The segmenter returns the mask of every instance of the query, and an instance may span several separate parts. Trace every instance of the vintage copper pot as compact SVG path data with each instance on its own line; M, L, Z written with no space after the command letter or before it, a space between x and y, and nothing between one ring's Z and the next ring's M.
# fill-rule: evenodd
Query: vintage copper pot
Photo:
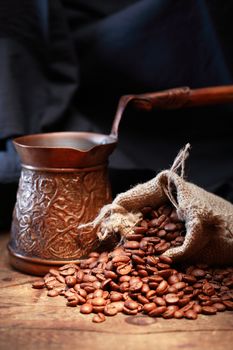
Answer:
M79 258L84 256L96 246L96 234L90 230L77 230L79 225L93 220L102 206L111 201L111 190L107 172L107 165L108 157L116 146L116 137L84 132L59 132L30 135L19 137L13 141L22 163L22 170L18 188L17 199L14 211L11 232L11 240L9 246L10 255L12 264L19 269L33 274L43 274L53 265L60 265L70 261L74 262Z
M13 217L10 242L8 246L11 264L22 271L39 275L46 273L51 266L56 266L71 262L75 262L86 255L97 246L96 231L92 229L79 229L78 226L93 220L103 205L111 201L111 188L108 180L107 169L108 158L116 146L118 137L118 128L125 106L130 102L139 109L150 110L155 107L162 108L177 108L196 105L226 102L233 100L233 86L224 86L192 90L187 87L174 89L161 92L138 95L131 95L123 96L120 100L110 135L82 132L63 132L29 135L16 138L14 144L21 160L22 170Z

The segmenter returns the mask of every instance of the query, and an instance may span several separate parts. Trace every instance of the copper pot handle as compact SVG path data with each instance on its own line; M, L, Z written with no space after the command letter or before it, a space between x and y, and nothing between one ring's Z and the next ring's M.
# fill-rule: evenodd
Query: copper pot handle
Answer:
M134 95L125 95L120 98L115 117L112 125L111 136L118 138L118 129L121 118L124 111L129 102L136 108L141 110L150 111L155 108L162 109L175 109L188 107L205 105L218 104L230 102L233 102L233 85L229 85L227 86L219 86L195 89L191 89L188 87L181 87L167 90L160 92L156 92Z

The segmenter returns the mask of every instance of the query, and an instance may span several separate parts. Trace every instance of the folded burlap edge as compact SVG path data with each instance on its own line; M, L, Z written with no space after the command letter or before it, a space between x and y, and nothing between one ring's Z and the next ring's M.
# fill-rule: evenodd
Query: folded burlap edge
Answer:
M171 201L177 210L177 214L179 219L185 222L186 233L184 242L182 246L171 248L165 252L165 255L171 257L176 261L185 261L186 259L190 262L207 262L210 264L233 264L233 205L229 202L220 197L205 190L191 183L187 182L182 178L176 174L169 171L165 171L160 173L162 185L167 196ZM175 202L170 190L167 189L168 179L170 180L170 185L176 193L176 197Z

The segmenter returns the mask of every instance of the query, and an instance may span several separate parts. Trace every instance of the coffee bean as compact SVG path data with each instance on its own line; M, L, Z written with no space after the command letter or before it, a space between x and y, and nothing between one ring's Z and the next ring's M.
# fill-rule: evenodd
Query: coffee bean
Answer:
M72 307L76 307L78 303L78 300L77 299L73 299L75 300L68 301L66 305Z
M158 285L158 283L156 282L150 282L148 283L150 288L150 289L154 290L157 289Z
M107 278L114 279L112 280L117 279L117 274L115 272L107 270L105 270L104 273L105 277Z
M124 248L127 249L139 249L140 245L138 241L129 241L124 243Z
M93 313L103 313L104 311L105 305L100 305L102 306L93 306Z
M67 300L70 301L76 300L78 303L79 299L79 296L77 294L73 294L73 295L68 297Z
M122 264L118 266L116 271L118 271L116 272L120 275L127 275L131 272L132 268L131 265L127 264Z
M189 310L192 309L195 304L195 302L193 301L191 301L188 303L179 310L183 310L181 311L185 312Z
M162 262L165 263L169 265L171 265L173 262L171 258L165 255L160 255L159 259L161 263Z
M200 278L198 277L203 277L207 274L206 273L204 270L196 268L197 269L193 269L193 271L191 273L192 276L196 277Z
M135 310L130 309L125 306L123 308L123 313L127 314L128 315L136 315L138 313L138 309L133 309Z
M217 310L214 306L203 306L202 309L202 313L206 315L212 315L216 314Z
M55 290L49 290L47 294L48 296L53 297L60 295L59 294L59 292Z
M111 304L115 306L118 312L122 312L124 307L124 302L122 301L118 301L120 302L112 302Z
M168 268L168 269L158 271L158 275L165 279L167 279L172 275L174 271L173 270Z
M149 315L149 316L153 317L157 317L161 315L165 312L167 311L167 310L166 306L160 306L156 308L155 308L148 313Z
M210 300L210 297L206 295L202 294L198 294L198 300L202 301L200 302L205 302Z
M174 318L179 319L183 318L184 316L184 312L180 310L176 310L174 313Z
M130 260L130 257L129 257L125 255L116 255L112 260L113 264L118 263L123 263L127 264Z
M108 299L109 297L109 292L107 291L103 291L103 297L104 299Z
M122 293L129 291L129 286L130 288L129 282L125 282L121 283L119 287L121 292L124 292Z
M228 300L224 300L223 303L226 307L228 311L229 310L233 310L233 301Z
M165 252L166 250L170 248L170 243L166 242L162 242L158 244L154 247L156 252L156 253L160 253L161 254Z
M143 305L149 303L149 300L147 298L140 294L139 295L138 293L137 298L140 304L141 303Z
M178 290L173 286L169 286L166 291L168 293L178 293Z
M168 264L163 263L159 262L159 264L158 262L156 267L160 270L164 270L162 271L169 269L170 267L170 265Z
M215 290L214 288L210 283L206 282L205 284L204 282L202 289L203 289L203 293L209 296L213 296L215 294Z
M191 284L196 283L197 280L194 276L183 274L182 279L184 282Z
M56 277L57 281L58 281L63 284L67 283L66 282L64 277L60 275L57 275Z
M96 289L93 294L93 298L102 298L103 296L103 290L101 289Z
M149 313L150 312L156 308L156 304L153 302L149 303L147 303L143 305L143 310L145 313Z
M63 293L64 293L66 288L65 285L64 286L56 287L53 289L55 290L60 294L58 295L63 295Z
M146 294L146 298L150 300L152 300L156 295L156 291L154 290L149 290Z
M177 228L175 223L169 223L164 226L164 230L165 230L169 232L171 231L175 231Z
M163 229L159 229L157 233L157 236L160 238L164 238L166 236L167 232Z
M67 299L69 296L73 296L75 293L68 289L68 290L65 291L64 295Z
M145 283L142 285L141 292L141 293L146 294L150 289L149 285Z
M151 213L153 209L153 208L149 206L145 206L147 207L143 207L141 210L141 212L145 217L147 214L151 215Z
M148 228L148 226L136 226L133 229L133 231L134 233L129 234L125 237L130 240L132 239L129 238L128 237L137 235L141 235L140 236L145 234L147 232Z
M58 270L56 269L51 268L49 271L49 272L52 276L56 276L55 277L60 275Z
M188 319L194 319L192 320L197 319L197 315L198 316L196 312L194 310L190 309L191 310L187 310L184 314L184 316Z
M138 308L138 303L132 300L129 299L125 301L124 305L127 309L134 310Z
M139 292L137 291L141 290L142 286L143 286L143 282L140 280L136 281L134 283L130 284L130 288L129 286L130 291L135 292Z
M111 292L110 295L110 299L112 302L116 302L122 300L123 296L122 293L116 292Z
M162 317L166 319L169 319L174 317L174 313L178 310L178 307L174 305L170 306L168 306L166 311L162 314Z
M71 287L75 286L75 285L77 281L75 276L66 276L65 279L65 283L69 286L67 287Z
M96 281L97 280L96 276L90 275L84 275L82 280L85 284L85 282L90 283L88 282L92 283Z
M75 268L71 267L70 268L60 271L60 275L65 276L70 276L74 274L75 272Z
M66 264L60 267L59 268L58 270L60 271L67 270L70 268L72 268L77 269L77 265L71 264Z
M108 278L102 282L101 287L103 289L105 289L110 283L111 282L112 282L111 278Z
M156 305L161 306L166 306L166 302L165 299L164 299L161 297L155 297L153 300L154 303L156 303Z
M186 295L190 295L191 293L191 296L194 290L192 286L187 286L183 288L183 291Z
M45 287L45 282L42 280L38 281L33 282L32 287L36 289L41 289Z
M179 300L179 298L176 294L172 293L168 293L170 294L166 294L164 298L165 298L165 301L169 304L174 304L178 302Z
M148 276L148 272L146 270L142 269L140 270L138 270L138 275L141 277L147 277Z
M174 283L173 286L174 287L178 290L180 290L186 287L186 283L184 282L176 282L178 283Z
M83 304L86 303L86 298L82 297L84 296L78 295L78 302L79 304Z
M141 240L146 232L147 232L147 229L144 227L136 227L133 229L134 233L128 234L126 235L126 239L130 241L141 241Z
M110 289L113 291L118 291L120 289L118 284L111 280L109 283Z
M129 282L131 278L132 277L127 275L123 275L119 277L119 282L121 283L125 282Z
M54 276L46 276L48 277L44 278L45 283L47 284L51 284L51 282L55 282L56 281L56 277Z
M186 305L190 302L190 298L188 297L184 297L186 298L183 298L178 301L178 305L181 307L185 306Z
M160 283L156 290L157 295L163 295L168 287L168 285L167 281L164 280L161 282Z
M154 282L159 283L163 281L163 277L162 277L158 275L153 275L149 277L149 282Z
M224 311L226 310L226 306L224 304L220 303L215 303L211 305L217 309L217 311L221 311L219 312Z
M179 298L183 298L184 296L184 292L183 291L179 291L178 290L177 295ZM192 296L186 295L186 297L190 297Z
M107 305L106 305L104 309L104 314L107 316L115 316L118 312L118 310L115 305L111 303Z
M200 314L202 312L202 308L201 305L197 304L196 303L193 307L193 310L198 314Z
M79 270L76 274L76 278L78 283L81 283L83 281L84 273L83 271Z
M214 303L210 300L202 302L199 304L202 306L210 306Z
M139 256L135 254L133 254L131 258L132 259L134 263L138 264L142 264L144 267L144 259Z
M93 288L96 289L100 289L102 284L101 282L97 280L98 281L94 281L92 284Z
M156 226L161 227L162 223L167 219L167 216L164 214L162 214L157 220L155 223Z
M106 319L104 314L102 313L98 313L98 314L93 316L92 322L97 323L101 323L105 321Z
M96 297L92 299L92 305L95 306L102 306L106 304L106 302L104 298L102 297Z

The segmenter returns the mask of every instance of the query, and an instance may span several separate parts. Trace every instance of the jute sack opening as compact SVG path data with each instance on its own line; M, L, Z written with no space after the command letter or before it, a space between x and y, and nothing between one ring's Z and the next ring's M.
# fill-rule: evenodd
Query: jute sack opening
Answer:
M164 253L177 262L193 262L206 263L212 265L233 264L233 205L225 200L195 185L184 180L184 162L188 155L189 144L184 148L178 155L171 169L160 172L156 177L146 183L140 184L125 192L118 195L112 203L103 207L99 215L92 223L88 224L94 227L98 227L98 234L100 241L113 232L119 232L123 238L128 233L133 232L133 228L142 218L140 211L143 207L150 206L155 208L166 203L171 202L176 208L179 219L185 222L186 230L186 234L184 242L182 246L171 248ZM176 174L181 168L181 175Z

